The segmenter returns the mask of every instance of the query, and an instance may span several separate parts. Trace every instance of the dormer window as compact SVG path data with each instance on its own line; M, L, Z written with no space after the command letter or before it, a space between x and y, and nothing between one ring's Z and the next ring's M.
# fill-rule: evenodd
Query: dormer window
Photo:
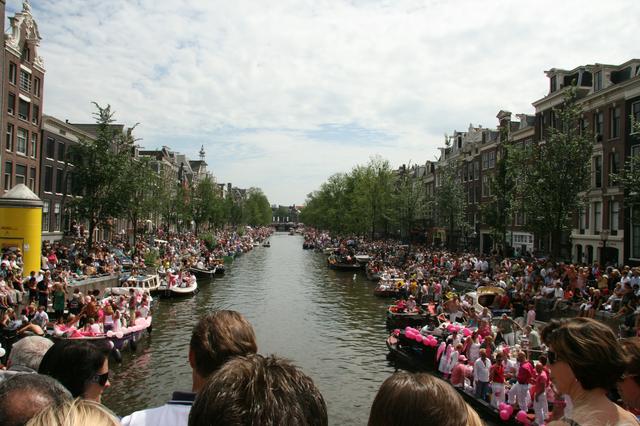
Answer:
M22 61L30 62L30 50L29 48L25 46L22 52L22 58L21 56Z
M557 89L557 78L555 75L550 78L550 93L552 93L556 91Z
M602 71L600 70L595 72L594 77L594 91L598 91L602 89L603 88L603 84Z

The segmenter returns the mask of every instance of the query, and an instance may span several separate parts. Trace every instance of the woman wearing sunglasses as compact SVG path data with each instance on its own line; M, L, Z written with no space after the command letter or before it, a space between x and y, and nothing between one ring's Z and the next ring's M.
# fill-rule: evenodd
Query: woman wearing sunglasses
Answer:
M627 367L624 374L617 383L618 389L627 408L632 411L637 415L640 415L640 337L635 337L622 340L622 345L627 356Z
M622 376L626 368L626 361L622 347L609 327L588 317L552 321L543 329L542 338L549 349L547 354L553 383L558 393L564 395L569 395L574 405L571 416L549 423L549 426L564 425L572 426L629 425L635 426L639 424L634 415L614 403L607 397L607 393Z
M81 340L59 340L47 352L43 358L38 373L48 375L56 379L70 391L73 396L100 402L102 394L106 388L110 386L109 379L109 369L108 358L110 349L105 343L97 343Z

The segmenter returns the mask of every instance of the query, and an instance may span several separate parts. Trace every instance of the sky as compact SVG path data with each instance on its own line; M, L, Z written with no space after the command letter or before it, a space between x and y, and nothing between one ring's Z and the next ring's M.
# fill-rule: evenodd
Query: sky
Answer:
M167 146L197 160L200 147L204 146L208 167L218 182L230 182L239 187L261 187L272 204L299 205L333 173L345 172L377 155L389 160L393 167L435 160L446 133L466 130L470 125L496 128L498 110L533 114L531 103L549 93L544 70L596 63L618 64L640 56L637 34L638 0L581 1L405 0L199 0L30 0L42 39L39 50L45 64L44 113L71 122L94 122L92 101L114 108L117 121L129 125L140 123L135 133L146 150ZM7 17L23 7L21 1L7 0Z

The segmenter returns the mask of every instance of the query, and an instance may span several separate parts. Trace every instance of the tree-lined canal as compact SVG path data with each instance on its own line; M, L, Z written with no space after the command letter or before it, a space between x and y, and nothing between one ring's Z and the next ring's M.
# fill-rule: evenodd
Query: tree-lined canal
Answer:
M302 238L277 232L271 238L271 248L259 247L237 259L224 276L216 278L209 283L199 282L201 290L195 297L179 300L161 300L153 315L154 329L151 337L144 340L133 355L126 353L121 366L112 366L112 386L105 392L104 403L122 416L133 411L162 404L169 398L173 390L190 390L191 370L187 361L188 344L191 330L198 316L216 309L231 309L239 311L248 318L256 330L260 354L275 354L291 359L313 378L327 402L331 425L366 425L370 406L379 386L395 369L387 361L385 317L386 300L373 297L374 285L361 274L356 275L328 270L324 256L302 249Z

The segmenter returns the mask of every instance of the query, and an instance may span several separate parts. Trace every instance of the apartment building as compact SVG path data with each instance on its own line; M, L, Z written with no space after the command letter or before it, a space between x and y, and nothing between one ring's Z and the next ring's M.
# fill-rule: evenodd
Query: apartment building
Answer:
M640 140L631 133L631 117L640 121L640 59L633 59L619 65L601 64L582 65L570 70L554 68L545 72L549 80L549 94L533 103L536 111L535 141L543 141L546 129L556 123L554 109L563 103L566 88L572 84L576 85L582 112L581 128L591 132L594 137L593 154L591 164L591 184L589 190L580 195L586 200L584 208L575 215L573 228L570 235L570 249L573 260L577 262L611 264L640 263L640 225L633 222L633 212L624 205L624 191L611 177L612 173L618 173L630 155L640 154Z
M31 7L28 1L24 1L22 10L10 18L10 28L4 39L3 59L2 98L3 98L1 120L5 135L0 163L0 174L3 179L0 194L10 190L15 184L24 183L35 193L39 192L40 169L40 124L42 114L45 70L42 58L38 55L38 49L41 39L37 25L31 13ZM2 10L4 18L4 2L2 2Z

